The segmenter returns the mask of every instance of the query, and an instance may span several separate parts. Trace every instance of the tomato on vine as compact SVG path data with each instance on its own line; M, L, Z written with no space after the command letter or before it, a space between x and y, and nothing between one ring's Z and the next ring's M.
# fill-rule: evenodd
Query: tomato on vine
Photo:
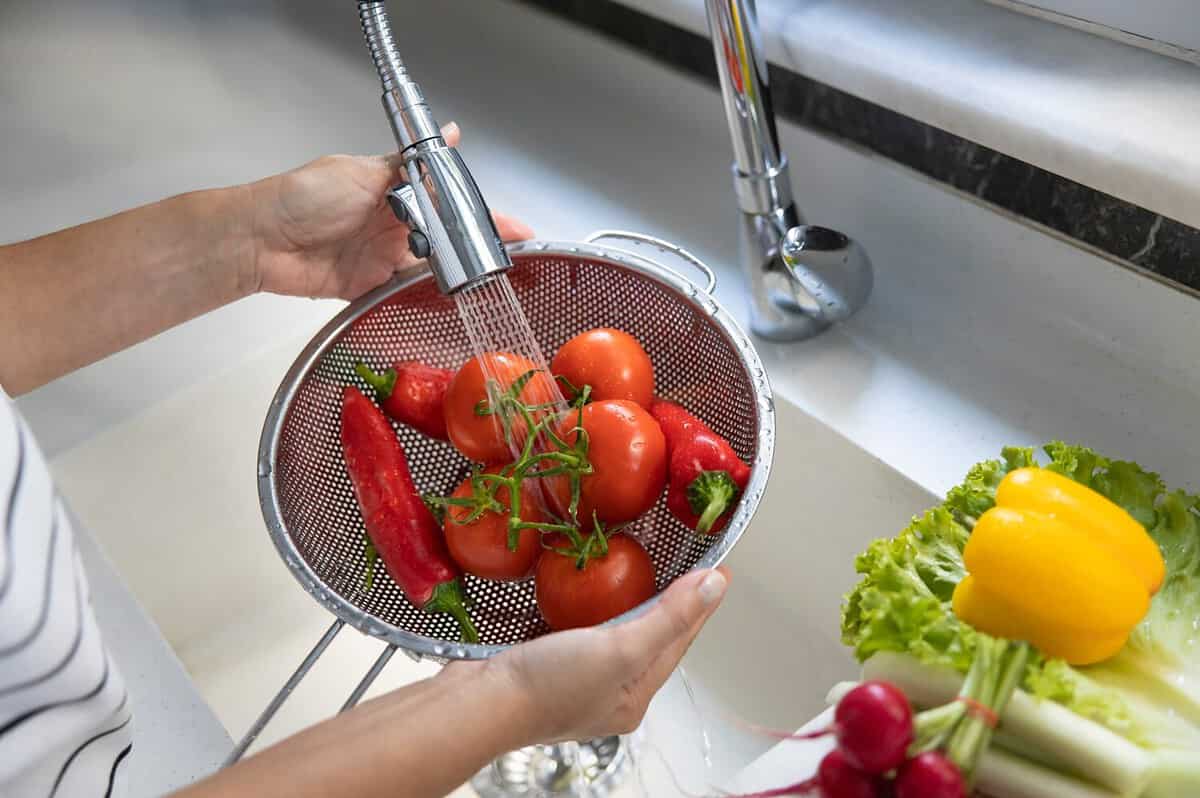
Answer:
M440 502L445 508L443 528L449 552L455 561L465 572L483 578L498 580L516 580L530 575L542 551L541 532L533 525L547 521L540 505L541 500L537 486L528 480L521 481L520 496L515 517L530 526L514 530L509 522L512 516L511 491L507 485L499 484L491 491L486 477L478 478L473 475L464 480L447 499ZM483 470L482 474L500 476L506 470L498 465Z
M535 570L535 596L540 613L553 631L597 625L632 609L653 596L655 592L655 576L652 562L644 547L635 539L625 534L616 534L604 539L602 532L586 538L583 545L594 551L602 545L605 553L580 553L569 547L568 537L561 535L551 535L546 542L549 548L539 560Z
M666 482L667 470L666 443L661 429L653 417L636 403L622 400L602 400L584 406L581 412L569 414L560 426L559 434L568 445L578 443L581 428L586 439L590 473L581 476L577 517L583 530L588 531L595 520L611 525L633 521L652 507L661 495ZM556 511L565 516L569 501L568 480L556 478L551 487Z
M648 409L654 397L654 372L651 360L639 342L626 332L611 328L597 328L578 334L560 348L550 364L551 373L562 382L566 393L576 393L586 385L590 386L592 398L596 400L616 399L630 401Z

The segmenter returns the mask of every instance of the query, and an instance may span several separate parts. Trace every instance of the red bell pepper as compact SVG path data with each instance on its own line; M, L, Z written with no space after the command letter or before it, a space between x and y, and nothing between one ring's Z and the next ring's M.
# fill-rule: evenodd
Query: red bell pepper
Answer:
M443 402L447 388L454 374L453 370L432 367L416 361L401 361L382 373L376 373L363 363L359 363L354 367L359 376L373 388L385 413L393 419L413 427L429 437L441 440L448 440L443 408Z
M750 468L737 455L727 441L680 405L656 398L651 407L651 413L659 423L666 439L669 462L667 507L678 520L702 534L714 534L723 529L738 498L749 480Z
M389 422L375 405L357 388L348 385L344 390L341 414L341 439L344 459L371 543L388 572L410 602L428 612L449 614L459 623L464 642L477 642L478 635L465 606L460 574L448 552L441 528L415 488L402 447Z

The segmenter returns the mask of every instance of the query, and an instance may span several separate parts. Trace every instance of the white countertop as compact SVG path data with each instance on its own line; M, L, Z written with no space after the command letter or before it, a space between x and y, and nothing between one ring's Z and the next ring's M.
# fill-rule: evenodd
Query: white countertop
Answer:
M184 787L217 768L231 747L231 739L203 696L196 691L182 663L165 641L149 633L153 622L126 587L110 561L81 524L76 524L76 537L82 561L89 577L91 602L107 646L130 689L133 719L133 744L136 755L129 758L125 772L128 793L121 798L154 798ZM150 557L161 564L161 557Z
M764 43L771 60L806 76L1186 224L1200 227L1200 152L1194 145L1200 130L1200 70L1193 64L988 4L958 0L840 0L836 2L758 0ZM707 36L704 4L690 0L621 0L621 2Z

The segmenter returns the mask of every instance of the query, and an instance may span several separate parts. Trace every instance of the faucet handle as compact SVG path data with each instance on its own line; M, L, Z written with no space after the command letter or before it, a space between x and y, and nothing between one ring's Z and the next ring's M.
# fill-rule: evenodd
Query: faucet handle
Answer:
M833 229L810 225L798 225L788 230L780 246L780 255L788 278L795 281L814 302L817 307L804 315L812 315L826 324L841 321L850 317L864 305L873 288L873 266L864 248L851 238Z

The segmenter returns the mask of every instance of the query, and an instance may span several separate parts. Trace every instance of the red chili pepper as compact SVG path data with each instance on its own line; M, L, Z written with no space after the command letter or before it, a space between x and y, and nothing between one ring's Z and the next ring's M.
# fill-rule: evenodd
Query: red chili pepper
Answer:
M402 447L389 422L376 406L357 388L349 386L344 389L341 417L341 439L344 459L371 542L392 578L412 603L426 611L451 615L460 625L464 642L477 642L478 635L466 610L459 572L448 553L441 528L415 488Z
M679 405L669 401L656 399L651 406L651 413L658 421L666 439L669 459L668 508L681 522L703 534L716 534L726 525L728 516L749 479L750 469L736 454L729 443L696 417Z
M454 374L453 370L432 367L416 361L402 361L382 373L376 373L363 363L359 363L354 367L359 376L373 388L385 413L397 421L411 426L429 437L441 440L449 440L443 410L443 401L449 384Z

